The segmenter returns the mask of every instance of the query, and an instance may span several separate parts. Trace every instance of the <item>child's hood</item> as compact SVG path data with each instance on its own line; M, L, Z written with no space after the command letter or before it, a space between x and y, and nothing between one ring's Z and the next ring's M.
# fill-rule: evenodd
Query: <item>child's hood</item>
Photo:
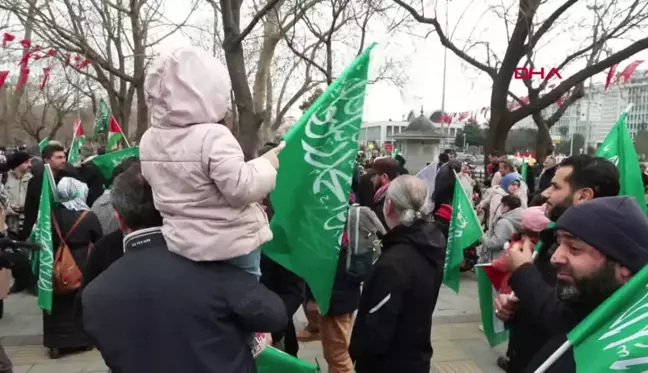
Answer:
M202 49L191 47L185 47L174 50L171 54L157 59L147 74L144 87L151 126L160 128L185 127L195 124L220 122L226 115L230 107L230 96L231 84L227 70L221 62Z

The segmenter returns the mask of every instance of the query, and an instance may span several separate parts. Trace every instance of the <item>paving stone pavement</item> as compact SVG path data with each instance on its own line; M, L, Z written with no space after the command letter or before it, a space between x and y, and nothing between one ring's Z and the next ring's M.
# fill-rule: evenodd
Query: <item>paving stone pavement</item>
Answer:
M460 293L456 294L443 286L433 317L433 329L431 335L434 352L431 371L439 373L501 373L494 361L506 346L498 346L497 350L490 348L479 330L479 310L476 283L472 274L463 274ZM14 364L14 373L106 373L107 369L97 350L64 357L57 360L50 360L41 344L42 323L40 311L36 307L35 297L20 294L10 296L5 302L5 316L0 321L0 341ZM299 355L302 359L319 364L324 373L327 369L319 342L301 343ZM299 331L306 323L304 314L301 310L295 316L296 326Z

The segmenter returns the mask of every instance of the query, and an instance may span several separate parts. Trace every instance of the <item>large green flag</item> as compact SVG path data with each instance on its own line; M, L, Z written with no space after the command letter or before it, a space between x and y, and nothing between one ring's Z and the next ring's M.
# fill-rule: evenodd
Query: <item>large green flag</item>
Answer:
M93 136L95 137L99 134L105 134L108 132L109 120L111 113L110 109L103 98L100 100L98 109L96 115L93 130Z
M127 158L134 157L139 158L139 147L131 147L119 151L111 152L100 155L93 158L91 162L95 164L100 170L105 179L106 180L110 180L112 176L113 170Z
M307 282L323 314L328 312L331 294L340 248L340 243L346 220L354 162L358 149L358 135L361 126L370 55L373 44L341 74L316 101L285 136L286 145L279 155L280 163L275 190L270 195L275 214L271 223L274 239L263 246L263 250L271 259L300 276Z
M45 169L44 173L39 203L39 207L37 220L29 238L33 242L39 244L41 250L32 252L32 268L38 276L38 304L40 308L50 313L51 311L53 297L52 274L54 255L52 236L51 207L52 203L50 179L47 174L49 169Z
M263 351L255 360L257 371L259 373L316 373L320 372L319 368L315 365L292 356L275 348L268 346Z
M619 371L635 373L648 372L648 266L644 266L642 270L633 277L595 310L568 334L568 342L564 343L535 373L544 372L559 357L565 353L569 353L569 348L573 345L573 351L578 373L603 372Z
M459 180L457 178L455 182L452 209L452 215L450 223L444 268L443 283L456 292L459 293L460 273L460 266L463 260L463 250L480 240L483 234L479 221L470 201L466 195Z
M620 195L628 195L636 198L644 213L648 213L638 158L630 133L627 127L627 110L620 117L597 151L596 156L606 158L617 166L620 174Z

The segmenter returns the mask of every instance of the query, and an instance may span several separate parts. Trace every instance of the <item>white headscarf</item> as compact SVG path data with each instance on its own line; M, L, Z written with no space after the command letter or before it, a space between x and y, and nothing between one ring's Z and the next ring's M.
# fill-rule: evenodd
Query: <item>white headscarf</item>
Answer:
M59 182L57 186L57 191L62 204L68 209L75 211L90 210L86 202L89 190L86 184L76 179L69 177L63 177Z

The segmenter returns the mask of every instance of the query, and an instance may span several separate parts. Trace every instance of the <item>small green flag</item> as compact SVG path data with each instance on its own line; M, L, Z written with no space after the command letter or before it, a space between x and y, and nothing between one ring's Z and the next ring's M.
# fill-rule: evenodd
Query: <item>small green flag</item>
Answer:
M639 373L648 371L648 266L645 267L591 313L567 335L568 340L545 361L534 373L544 373L562 354L569 353L572 346L577 373L604 372L621 372Z
M261 354L255 359L256 367L258 373L316 373L320 372L319 368L315 365L292 356L275 348L269 346L265 348Z
M33 273L38 275L38 306L47 312L51 312L53 296L52 275L54 252L52 237L51 207L52 203L50 179L47 175L47 168L43 177L37 221L29 237L30 241L39 244L41 250L33 252L31 257Z
M456 292L459 293L460 273L460 266L463 260L463 250L479 241L483 234L481 226L475 212L458 179L455 180L453 201L452 206L452 216L450 222L444 269L443 283Z
M505 328L504 323L495 316L495 312L493 304L493 300L498 293L493 286L487 275L482 267L477 267L476 273L478 284L478 292L483 330L490 346L493 347L502 343L508 340L509 334Z
M119 150L121 141L125 138L122 130L119 124L114 116L110 116L110 122L107 141L106 146L106 152L111 152Z
M38 145L39 147L39 152L43 152L42 151L44 148L49 142L49 137L46 137L40 141Z
M104 134L108 132L109 120L111 113L110 109L103 98L100 100L98 109L96 115L93 130L93 136L95 137L99 134Z
M619 171L620 177L620 195L625 195L635 197L639 205L645 213L648 213L638 158L630 133L627 127L627 110L620 117L597 151L596 156L606 158L616 165Z
M75 123L75 131L70 149L68 153L68 163L72 164L76 164L81 162L81 146L88 144L81 122L77 120Z
M95 164L100 170L105 179L106 180L110 180L112 176L113 170L127 158L134 157L139 158L139 147L131 147L122 150L108 153L94 157L91 162Z
M358 151L358 136L362 121L369 63L372 45L341 74L316 101L285 136L286 145L279 155L280 163L275 189L270 195L275 214L271 222L274 239L263 246L264 253L274 261L303 278L310 287L323 315L327 315L340 249L341 237L345 226L355 157Z
M521 170L521 175L522 179L526 184L528 172L528 164L524 158L522 161Z

